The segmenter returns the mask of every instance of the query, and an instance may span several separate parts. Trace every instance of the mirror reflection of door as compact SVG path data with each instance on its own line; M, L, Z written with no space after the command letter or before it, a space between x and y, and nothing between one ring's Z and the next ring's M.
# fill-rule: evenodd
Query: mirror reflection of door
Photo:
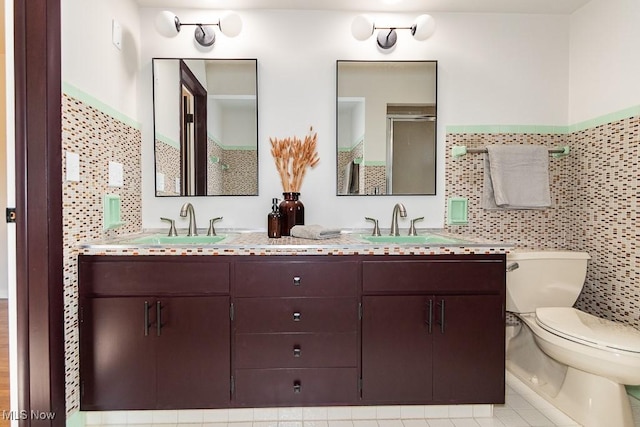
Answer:
M180 61L181 107L181 130L180 135L181 157L181 174L182 180L180 184L181 192L185 196L206 195L207 189L207 137L206 133L207 103L207 91L185 63Z
M405 107L409 114L404 114L391 106L387 108L393 113L387 115L387 157L386 164L391 166L386 167L386 189L388 194L435 194L435 177L433 173L435 169L435 135L436 129L435 115L428 115L433 108L426 106L414 106L414 110L423 110L421 114L415 114L409 110L413 107Z
M186 178L181 183L181 190L182 194L189 195L195 194L195 177L193 173L195 171L194 156L195 147L193 123L194 99L193 94L189 91L187 87L182 85L182 108L181 121L182 125L181 146L181 176Z

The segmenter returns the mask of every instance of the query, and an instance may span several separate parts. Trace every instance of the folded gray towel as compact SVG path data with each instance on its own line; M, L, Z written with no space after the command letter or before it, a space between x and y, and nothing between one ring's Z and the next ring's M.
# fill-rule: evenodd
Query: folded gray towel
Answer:
M295 225L290 231L291 236L295 237L318 240L326 239L330 238L339 237L341 233L341 229L332 229L323 227L319 225Z
M487 147L488 154L485 158L485 167L483 201L483 208L488 209L541 209L551 206L550 189L549 191L548 149L542 146L530 145L492 145Z

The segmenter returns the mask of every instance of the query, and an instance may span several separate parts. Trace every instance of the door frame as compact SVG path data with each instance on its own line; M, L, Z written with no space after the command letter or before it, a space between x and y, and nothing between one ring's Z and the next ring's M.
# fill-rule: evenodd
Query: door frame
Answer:
M28 419L19 421L19 426L62 426L66 425L64 350L63 248L62 197L61 72L61 19L60 0L14 1L15 121L16 196L16 272L18 409L29 418L31 413L56 413L53 420Z

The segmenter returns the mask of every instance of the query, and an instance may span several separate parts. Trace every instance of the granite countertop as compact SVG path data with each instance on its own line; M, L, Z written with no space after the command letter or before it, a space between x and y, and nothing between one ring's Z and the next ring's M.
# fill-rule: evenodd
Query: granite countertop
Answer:
M166 233L166 230L149 230L133 235L119 236L112 239L88 242L78 245L79 253L86 255L424 255L447 254L492 254L508 252L512 245L507 243L490 241L447 233L441 230L418 229L418 235L433 234L454 240L452 242L442 243L373 243L363 240L360 236L369 234L371 230L344 230L339 237L320 240L305 239L286 236L277 239L269 238L264 230L242 230L220 229L217 234L228 236L220 242L211 244L148 244L132 243L131 240L148 235ZM198 231L206 235L206 231Z

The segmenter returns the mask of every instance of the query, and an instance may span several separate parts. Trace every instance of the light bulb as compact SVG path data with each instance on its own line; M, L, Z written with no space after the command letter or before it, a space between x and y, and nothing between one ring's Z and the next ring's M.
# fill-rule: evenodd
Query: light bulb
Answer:
M162 11L156 16L155 21L155 27L158 32L162 35L166 37L175 37L178 33L180 29L180 22L177 16L173 13L169 11Z
M364 15L358 15L352 23L351 28L352 34L356 39L361 41L365 40L370 37L373 33L374 29L374 23L368 16Z
M242 28L242 21L240 17L237 13L233 12L227 12L221 17L219 21L219 25L220 31L224 34L229 37L235 37L241 32Z
M421 41L425 40L431 36L434 32L436 26L434 18L429 15L424 14L419 16L416 19L415 24L411 27L411 31L414 38Z

